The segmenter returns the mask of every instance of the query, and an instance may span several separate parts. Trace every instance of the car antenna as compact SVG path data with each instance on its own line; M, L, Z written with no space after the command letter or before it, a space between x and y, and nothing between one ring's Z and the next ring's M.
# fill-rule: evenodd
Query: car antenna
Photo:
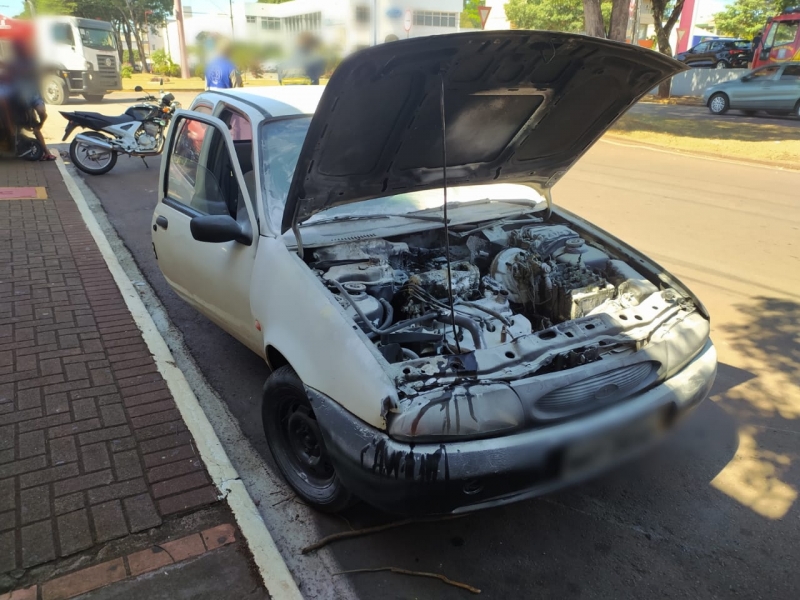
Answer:
M445 108L445 94L444 71L440 71L441 86L440 99L440 109L441 121L443 173L443 214L445 237L445 244L447 275L447 287L452 329L457 352L461 355L461 350L457 332L455 320L454 301L452 287L451 262L449 236L449 225L447 209L447 160L446 137Z

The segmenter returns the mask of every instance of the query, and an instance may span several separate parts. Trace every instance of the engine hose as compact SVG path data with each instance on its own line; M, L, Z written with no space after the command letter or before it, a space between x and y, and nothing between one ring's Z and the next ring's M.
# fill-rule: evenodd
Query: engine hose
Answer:
M342 295L349 303L353 308L361 319L364 324L369 328L371 332L380 335L392 333L413 325L432 320L440 316L438 312L430 312L420 316L400 322L391 327L385 328L376 328L365 315L354 299L350 295L338 281L333 281L333 283Z
M409 359L419 359L419 355L411 350L407 348L403 348L401 349L403 357Z
M491 316L497 319L507 326L513 325L510 319L502 315L498 312L483 306L479 304L467 301L460 301L456 303L456 306L462 305L467 306L486 313Z
M481 349L486 348L486 342L483 336L483 333L479 325L472 319L462 314L453 313L452 315L447 313L440 313L439 315L440 319L447 319L454 322L457 325L467 330L471 335L476 349Z
M384 317L379 327L382 330L388 327L392 323L393 317L393 308L391 304L387 301L382 298L378 300L384 309ZM378 334L374 332L366 332L369 339L373 340L378 337Z

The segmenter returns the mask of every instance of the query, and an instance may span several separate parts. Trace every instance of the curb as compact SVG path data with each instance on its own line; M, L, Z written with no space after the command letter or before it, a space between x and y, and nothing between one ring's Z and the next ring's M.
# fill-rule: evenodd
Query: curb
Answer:
M255 563L271 597L276 600L301 600L302 596L254 503L224 449L182 372L175 365L174 358L130 280L122 268L77 185L67 171L62 158L58 157L56 164L65 184L108 267L132 317L140 330L159 371L166 382L182 417L194 439L198 451L214 484L228 503L252 554Z
M0 596L0 600L54 600L68 600L111 584L134 578L147 573L200 556L221 547L235 542L235 528L229 524L224 524L197 533L174 540L60 576L42 584L12 591Z

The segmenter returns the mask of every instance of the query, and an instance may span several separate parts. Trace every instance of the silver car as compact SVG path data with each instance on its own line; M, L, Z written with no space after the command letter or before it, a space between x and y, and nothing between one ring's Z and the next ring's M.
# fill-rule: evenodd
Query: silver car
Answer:
M730 109L740 109L746 114L751 115L762 109L772 114L791 114L800 117L800 62L788 62L781 64L768 65L754 70L739 79L725 82L709 87L704 94L703 100L713 114L724 114Z

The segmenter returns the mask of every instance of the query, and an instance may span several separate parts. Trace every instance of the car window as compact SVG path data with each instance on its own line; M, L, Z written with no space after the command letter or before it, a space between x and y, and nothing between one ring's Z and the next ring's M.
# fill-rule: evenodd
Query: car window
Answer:
M204 104L199 104L194 107L191 110L195 111L200 113L209 115L212 114L212 107Z
M721 42L713 42L710 47L711 52L712 51L717 51L723 49L725 43Z
M764 46L768 48L794 43L797 36L798 28L800 25L800 21L781 21L774 22L767 36Z
M736 41L731 44L731 46L737 49L739 49L746 50L751 48L751 42L743 41Z
M694 48L694 52L697 53L707 52L709 47L709 43L701 43Z
M790 65L785 67L783 72L780 78L782 80L800 80L800 65Z
M281 222L288 193L310 121L309 116L265 122L260 129L261 169L265 212L270 216L270 221L277 227Z
M768 78L774 76L777 72L780 67L777 65L772 65L753 71L750 75L750 79L764 78Z
M237 180L232 167L232 162L222 133L214 127L206 123L184 117L178 124L170 157L166 192L167 197L189 207L202 214L219 215L228 215L235 218L244 207Z
M75 44L73 33L71 25L62 23L52 25L52 38L56 43L74 46Z

